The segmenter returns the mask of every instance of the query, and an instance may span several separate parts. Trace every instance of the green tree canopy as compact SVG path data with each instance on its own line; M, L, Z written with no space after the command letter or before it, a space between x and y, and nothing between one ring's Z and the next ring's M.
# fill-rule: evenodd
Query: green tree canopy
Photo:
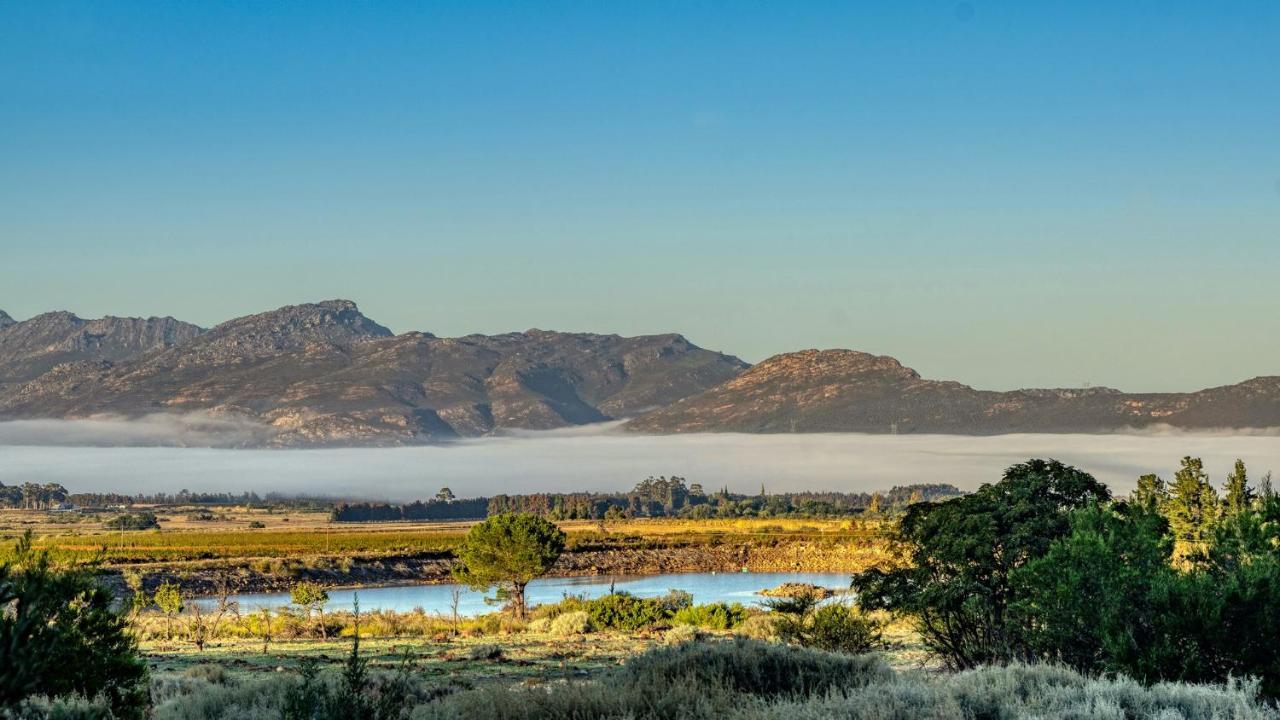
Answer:
M509 598L517 616L523 618L525 610L524 591L529 582L547 572L554 564L564 549L566 535L551 522L531 514L505 514L494 516L472 527L459 548L455 551L458 561L453 570L456 579L476 589L486 589L496 586Z
M875 569L856 575L853 584L864 607L885 609L913 616L928 648L953 667L964 668L1011 659L1022 655L1026 633L1008 614L1014 594L1010 576L1015 569L1045 554L1054 540L1069 532L1069 512L1109 500L1109 490L1087 473L1053 460L1035 460L1010 467L999 482L985 485L971 495L942 502L910 505L900 523L894 543L901 555L900 566L889 570Z
M1228 476L1225 488L1225 495L1222 508L1224 516L1238 516L1250 508L1255 500L1253 491L1249 484L1245 463L1240 459L1236 459L1233 472Z
M1219 498L1207 475L1199 458L1183 457L1181 469L1175 474L1165 512L1175 539L1174 555L1177 560L1185 561L1201 553L1206 549L1219 513Z

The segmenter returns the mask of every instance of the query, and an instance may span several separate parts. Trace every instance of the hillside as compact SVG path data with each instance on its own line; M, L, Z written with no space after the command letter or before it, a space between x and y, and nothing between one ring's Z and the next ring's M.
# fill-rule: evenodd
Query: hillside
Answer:
M272 445L394 444L482 434L509 429L549 429L627 417L701 391L733 377L747 366L736 358L698 348L677 334L634 337L540 331L443 339L421 331L397 335L361 314L352 301L335 300L289 307L233 320L179 341L127 352L71 352L33 372L7 344L17 324L0 331L0 352L20 359L11 365L0 362L0 371L19 380L0 390L0 418L80 418L106 414L133 417L162 412L200 412L255 421L269 426Z
M1186 393L1130 394L1108 388L1066 389L1031 389L1003 392L977 390L957 382L924 379L894 358L847 350L808 350L774 356L723 384L631 420L626 429L649 433L736 432L758 433L821 432L991 434L1026 432L1091 433L1163 425L1189 429L1280 427L1280 377L1261 377L1234 385Z

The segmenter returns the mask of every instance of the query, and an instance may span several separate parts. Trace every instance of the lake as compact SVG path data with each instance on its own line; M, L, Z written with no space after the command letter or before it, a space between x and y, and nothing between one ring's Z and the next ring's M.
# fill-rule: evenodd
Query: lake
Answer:
M841 590L849 588L850 575L841 573L689 573L642 576L602 576L535 579L527 588L527 601L530 606L556 602L569 595L593 598L608 594L611 588L641 597L655 597L676 589L691 593L695 603L734 602L750 605L765 599L757 592L788 582L800 582ZM330 590L326 610L351 610L358 593L361 611L388 610L405 612L420 608L429 613L450 614L454 584L394 586ZM233 596L243 613L262 608L278 608L289 605L289 593L250 593ZM497 610L499 606L485 603L485 593L464 589L459 604L459 613L467 617Z

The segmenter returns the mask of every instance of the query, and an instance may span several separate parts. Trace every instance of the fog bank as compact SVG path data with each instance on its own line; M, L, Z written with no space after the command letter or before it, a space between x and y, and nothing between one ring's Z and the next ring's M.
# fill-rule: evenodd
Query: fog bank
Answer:
M674 436L636 436L605 427L465 440L437 446L373 449L277 450L164 447L92 447L28 443L0 424L0 483L59 482L72 491L173 492L177 490L325 494L395 500L425 498L446 484L460 497L522 492L626 489L647 475L679 475L712 489L724 486L740 492L806 490L864 491L911 483L948 482L967 490L997 478L1004 467L1030 457L1053 457L1090 471L1118 492L1128 492L1139 474L1155 471L1169 478L1183 455L1202 456L1216 483L1220 483L1236 457L1245 458L1255 478L1280 465L1280 443L1274 435L1171 432L1138 434L965 436L824 434L772 435L714 434Z

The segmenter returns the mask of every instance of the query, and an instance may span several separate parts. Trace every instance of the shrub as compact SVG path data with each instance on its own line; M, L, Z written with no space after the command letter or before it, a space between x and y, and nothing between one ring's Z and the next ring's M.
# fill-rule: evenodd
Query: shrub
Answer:
M594 627L600 629L614 629L632 631L670 619L672 613L668 604L658 599L641 599L624 592L619 592L589 601L585 607Z
M502 658L504 654L503 650L500 646L493 644L479 644L468 649L468 658L473 661L486 660L498 660Z
M747 610L740 604L710 603L701 605L685 607L674 614L672 618L673 623L679 625L688 625L717 630L729 630L741 624L747 617Z
M526 624L526 631L532 633L545 633L550 632L551 620L545 617L541 617L532 620Z
M225 685L229 680L229 676L224 667L220 665L211 663L202 663L188 667L184 674L187 678L202 680L208 683L218 685Z
M750 615L735 628L735 634L759 640L773 640L779 638L776 626L776 618L770 613L759 613Z
M52 699L44 697L29 698L13 708L0 709L0 717L4 720L114 720L114 716L108 703L101 700L92 701L76 696L69 696Z
M698 640L703 636L698 628L690 624L681 624L674 627L663 635L663 643L669 645L676 645L688 642L693 642Z
M136 531L160 528L158 520L154 514L146 512L135 514L123 514L108 521L104 524L107 529L123 531Z
M590 616L587 611L575 611L560 615L550 622L549 630L551 634L562 637L588 633L592 628Z
M848 656L739 638L721 642L688 644L656 649L634 658L618 671L615 682L663 689L682 684L698 687L719 687L736 692L768 697L815 694L838 688L860 687L872 681L889 679L893 673L882 660L874 656Z
M779 638L785 642L829 651L856 654L866 653L883 645L883 623L857 608L839 603L823 604L813 595L772 599L766 604L775 612L774 627Z
M0 565L0 645L0 707L16 707L27 698L44 695L54 699L71 696L101 698L119 719L141 717L146 703L146 665L137 655L135 642L127 632L125 618L112 609L112 597L83 569L57 570L51 567L48 554L32 550L30 531L17 544L14 562Z

